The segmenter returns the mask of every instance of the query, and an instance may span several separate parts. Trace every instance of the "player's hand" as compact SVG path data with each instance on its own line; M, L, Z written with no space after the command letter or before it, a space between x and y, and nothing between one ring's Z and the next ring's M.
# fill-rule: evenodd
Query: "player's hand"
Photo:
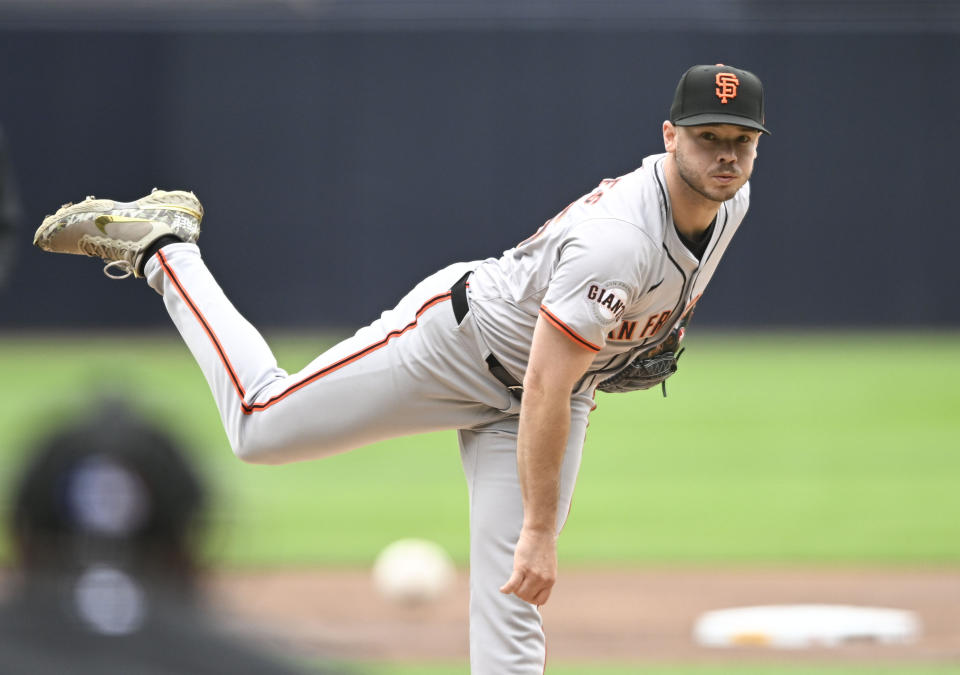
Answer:
M525 601L538 606L543 605L547 602L557 578L557 568L556 535L552 532L539 532L523 528L515 552L513 573L505 585L500 588L500 593L513 594Z

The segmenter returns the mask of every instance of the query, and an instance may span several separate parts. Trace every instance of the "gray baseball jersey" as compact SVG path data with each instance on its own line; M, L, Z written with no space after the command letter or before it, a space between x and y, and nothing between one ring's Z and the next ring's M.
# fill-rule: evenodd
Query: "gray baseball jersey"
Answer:
M729 242L746 214L749 201L749 182L721 206L701 262L680 239L673 223L663 166L666 154L647 156L638 170L619 178L603 180L596 189L572 203L541 227L537 233L497 259L487 260L477 268L470 281L471 306L488 347L517 379L521 381L527 364L534 325L540 315L581 346L597 354L577 390L586 391L627 364L636 354L660 343L699 300Z
M519 381L524 377L535 322L541 315L579 346L596 353L591 367L570 398L571 423L560 477L557 528L562 528L571 502L595 384L624 366L637 353L662 341L697 301L747 209L748 186L721 206L701 263L685 246L674 229L663 170L664 154L646 158L639 170L617 179L604 180L596 190L572 203L534 235L497 259L453 264L422 281L381 317L323 354L298 373L284 372L258 332L232 306L203 262L196 244L166 245L144 268L149 284L157 290L210 385L234 453L246 461L273 464L319 458L392 437L444 429L457 429L470 500L471 560L470 643L473 675L541 675L546 646L538 608L498 590L512 573L514 549L522 527L523 509L516 454L520 404L487 368L486 359L492 352ZM466 315L455 313L452 288L471 269Z

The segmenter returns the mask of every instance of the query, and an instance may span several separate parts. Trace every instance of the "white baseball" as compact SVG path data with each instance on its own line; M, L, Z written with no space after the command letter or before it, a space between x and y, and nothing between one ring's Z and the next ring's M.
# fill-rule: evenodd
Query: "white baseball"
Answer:
M378 591L389 600L406 605L424 604L437 599L451 586L455 575L452 559L442 547L433 542L420 539L401 539L387 546L378 556L375 562L373 572L374 582Z

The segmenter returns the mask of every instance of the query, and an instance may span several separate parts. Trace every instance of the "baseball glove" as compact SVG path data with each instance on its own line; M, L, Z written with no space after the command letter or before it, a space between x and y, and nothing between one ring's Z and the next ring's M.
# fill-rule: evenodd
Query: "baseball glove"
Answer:
M666 396L665 382L668 377L677 371L677 362L683 350L678 352L668 351L661 352L653 356L641 356L636 358L622 370L599 384L597 388L601 391L609 393L625 393L633 391L648 389L661 383L663 389L663 395Z
M666 379L677 371L677 363L684 350L680 346L696 305L696 300L688 306L678 324L663 342L641 353L623 369L600 383L597 387L598 390L609 393L623 393L648 389L660 383L663 395L666 398Z
M677 371L677 363L684 349L679 347L692 313L690 311L679 324L662 343L640 354L623 369L600 383L597 387L598 390L609 393L623 393L648 389L661 383L664 398L666 395L665 380Z

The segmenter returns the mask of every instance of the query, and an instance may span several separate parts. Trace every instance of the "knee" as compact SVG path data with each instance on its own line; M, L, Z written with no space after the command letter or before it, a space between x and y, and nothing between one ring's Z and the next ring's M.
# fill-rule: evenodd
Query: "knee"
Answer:
M269 456L258 449L247 446L238 446L233 448L235 456L241 461L248 464L273 464L269 460Z
M259 427L263 425L246 425L233 434L230 439L232 449L235 456L244 463L262 465L277 465L293 461L288 457L290 449L277 439L276 435Z
M236 457L245 463L261 465L281 465L296 462L317 459L348 450L352 447L318 434L302 434L291 428L277 428L277 424L257 424L242 428L242 432L231 438L231 446Z
M273 449L261 444L246 442L232 444L232 448L235 456L244 463L266 465L280 464L284 463L281 458L278 462L278 455Z

